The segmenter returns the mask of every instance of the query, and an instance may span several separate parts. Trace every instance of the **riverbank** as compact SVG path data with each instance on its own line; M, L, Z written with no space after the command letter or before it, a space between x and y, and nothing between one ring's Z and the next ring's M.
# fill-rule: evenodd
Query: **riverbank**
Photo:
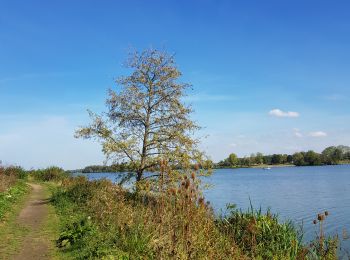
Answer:
M53 201L61 220L62 231L58 240L58 245L67 257L90 258L116 257L128 259L142 258L151 259L167 258L194 259L234 259L267 258L274 257L278 259L312 259L312 255L327 255L329 259L335 259L337 240L332 238L327 238L327 242L315 239L311 247L300 240L300 232L289 222L280 222L277 216L270 212L264 212L252 209L246 212L242 212L232 207L227 215L220 217L214 215L210 205L201 197L196 189L196 178L191 176L185 177L179 186L167 187L156 198L145 190L141 194L128 191L106 180L87 181L83 176L63 181L64 185L54 192Z
M119 259L167 259L171 258L184 259L263 259L271 258L280 259L311 259L315 256L336 259L337 239L321 235L322 239L316 238L311 245L303 243L299 232L290 221L280 222L277 216L269 211L265 212L253 209L243 212L230 205L228 214L221 216L215 215L209 203L202 196L198 186L199 180L193 172L183 176L177 181L166 185L160 180L156 183L144 182L137 192L126 190L118 185L106 180L89 181L84 177L68 177L60 168L52 167L44 170L28 172L31 190L24 203L14 204L14 213L4 226L0 238L12 242L3 245L0 251L1 258L8 259L65 259L100 259L104 258ZM151 191L158 188L157 196Z

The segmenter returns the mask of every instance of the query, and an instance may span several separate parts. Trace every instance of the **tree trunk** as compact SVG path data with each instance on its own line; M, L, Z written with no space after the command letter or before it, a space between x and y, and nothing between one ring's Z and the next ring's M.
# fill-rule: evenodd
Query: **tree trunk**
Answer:
M136 173L136 182L142 181L141 180L143 175L143 171L142 170L138 170Z

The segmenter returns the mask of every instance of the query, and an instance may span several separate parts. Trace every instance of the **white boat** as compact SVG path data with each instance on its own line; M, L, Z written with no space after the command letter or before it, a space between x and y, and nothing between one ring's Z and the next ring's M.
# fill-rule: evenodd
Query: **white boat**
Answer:
M267 167L263 168L263 170L271 170L271 168L270 167Z

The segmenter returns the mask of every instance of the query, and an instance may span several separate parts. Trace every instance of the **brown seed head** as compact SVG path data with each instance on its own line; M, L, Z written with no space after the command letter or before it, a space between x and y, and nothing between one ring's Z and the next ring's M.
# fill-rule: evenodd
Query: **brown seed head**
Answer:
M198 203L201 205L205 204L204 203L204 199L205 198L201 197L198 199Z
M326 211L324 212L325 216L328 216L330 214L328 213L330 212Z
M190 185L190 180L188 179L186 179L185 184L185 188L188 189Z
M316 225L317 224L317 220L313 220L313 224Z
M175 188L171 188L170 191L170 192L172 195L176 195L176 189Z
M191 176L192 180L195 180L196 174L195 176L195 172L192 172Z

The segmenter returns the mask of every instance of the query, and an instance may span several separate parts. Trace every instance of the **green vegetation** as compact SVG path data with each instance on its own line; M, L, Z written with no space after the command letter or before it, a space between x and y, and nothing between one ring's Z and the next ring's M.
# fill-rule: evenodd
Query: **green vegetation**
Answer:
M64 179L66 176L67 178L69 174L66 172L61 168L54 166L52 166L44 169L32 170L28 171L28 173L34 180L39 181L45 181L43 182L52 181L58 181Z
M279 223L277 215L273 215L269 210L266 214L262 213L261 209L257 211L252 208L252 209L246 212L243 212L239 210L232 210L229 215L221 219L220 223L221 229L224 233L228 234L233 237L243 251L251 258L272 259L297 259L304 251L304 246L301 241L301 236L291 222Z
M337 237L327 237L321 229L314 241L306 245L302 240L303 236L302 230L295 227L291 221L280 223L276 214L272 214L269 209L265 214L261 209L255 210L252 206L249 210L244 212L235 208L235 206L229 205L228 207L229 213L218 220L218 225L223 233L234 238L240 249L248 256L254 259L337 259L337 250L339 242ZM324 217L319 223L323 226ZM329 212L324 213L328 215Z
M62 224L62 232L56 243L69 256L73 256L80 259L93 258L114 257L122 259L164 259L175 258L182 259L225 258L244 259L244 256L231 238L223 235L215 225L214 216L210 208L200 196L196 186L197 181L194 175L186 177L176 186L168 186L158 181L157 186L162 188L157 195L145 189L142 193L131 193L105 180L89 182L83 177L67 179L63 183L63 187L57 190L52 200L61 216ZM154 188L153 184L149 182L145 186Z
M156 182L143 181L143 189L136 192L132 192L125 190L120 186L106 180L90 181L83 177L69 178L63 179L61 186L54 187L52 202L59 216L60 230L56 243L61 252L63 258L88 259L220 259L336 259L338 241L336 237L326 237L321 227L319 236L309 244L303 244L302 239L302 233L290 222L280 223L277 216L268 211L264 213L260 210L249 209L246 213L229 206L230 213L220 217L214 216L212 209L202 196L198 189L199 181L196 177L195 171L182 177L175 182L167 180L172 171L166 166L162 166L161 177ZM318 223L323 224L325 217L321 217Z
M15 252L19 246L19 241L14 238L24 236L27 230L25 228L19 227L15 221L16 216L22 204L26 194L29 190L29 188L26 184L27 175L23 169L19 167L12 167L14 166L6 167L0 165L0 241L6 241L6 244L1 242L0 247L0 255L5 256L9 255L11 252Z
M286 165L305 166L328 165L333 165L350 162L350 147L344 146L331 146L323 150L322 153L317 153L311 150L306 152L299 152L292 154L294 155L282 154L264 155L261 153L253 154L249 157L239 158L233 153L228 156L225 160L221 161L214 166L218 168L233 167L247 167L267 165Z
M21 199L28 190L28 188L25 182L27 175L23 169L19 167L15 167L11 166L9 167L5 167L0 165L0 222L4 218L6 213L11 210L14 204L21 200Z

